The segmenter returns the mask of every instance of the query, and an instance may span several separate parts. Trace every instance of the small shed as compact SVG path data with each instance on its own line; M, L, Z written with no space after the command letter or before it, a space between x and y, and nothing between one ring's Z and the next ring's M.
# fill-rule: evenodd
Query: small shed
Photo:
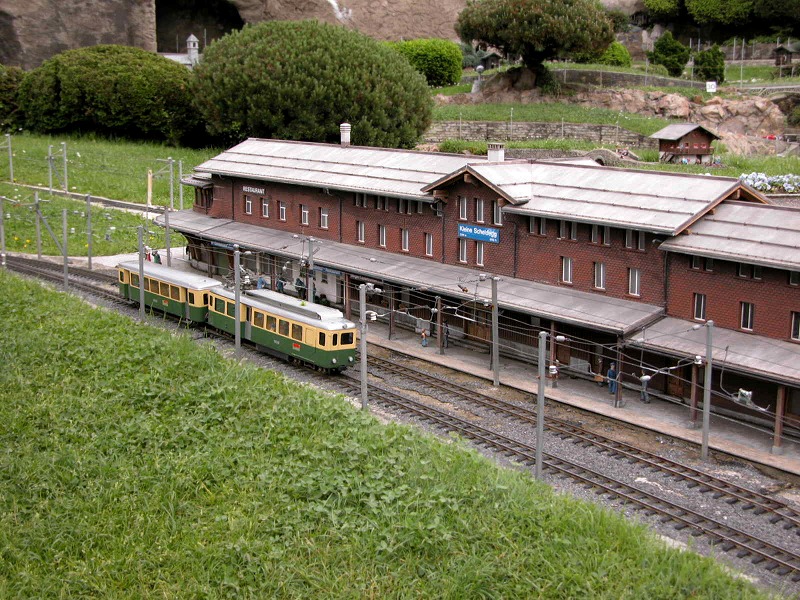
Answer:
M792 58L794 54L800 54L800 40L783 45L779 45L772 51L775 58L775 66L781 66L792 64Z
M503 56L496 52L492 51L485 55L480 58L479 63L485 70L495 69L499 66Z
M711 144L720 137L700 125L687 123L670 125L649 136L659 141L659 162L691 164L712 164L714 150Z

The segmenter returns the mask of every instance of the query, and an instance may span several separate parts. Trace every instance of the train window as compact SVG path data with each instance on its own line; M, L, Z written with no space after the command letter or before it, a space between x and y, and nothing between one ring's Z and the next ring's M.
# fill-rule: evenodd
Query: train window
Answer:
M256 311L254 313L254 322L255 326L262 328L264 328L265 322L265 317L264 313L263 313Z
M120 271L119 274L119 281L122 283L126 282L125 281L125 273L122 271Z
M131 273L131 281L130 285L134 287L139 287L139 276L136 274Z
M195 296L193 292L188 292L188 302L191 304L195 304Z
M278 331L281 335L288 336L289 334L289 323L288 321L280 320L279 323L279 331Z
M352 332L346 332L341 334L341 344L343 345L347 345L352 344L354 340Z
M224 314L225 310L225 303L224 299L220 298L214 298L214 310L219 313Z
M277 330L277 320L275 317L271 316L267 316L267 328L269 331L276 332Z
M168 298L170 297L170 288L169 284L162 282L160 284L160 295L161 295Z
M338 344L338 334L333 334L332 337L332 346L336 347Z
M235 304L230 302L228 303L227 304L227 316L234 317L235 315Z
M303 337L303 329L301 325L292 323L291 332L291 337L296 340L302 341Z
M150 280L147 278L145 278L144 281L144 288L146 291L150 291Z
M203 294L203 304L204 306L208 306L209 304L209 298L208 294Z
M326 342L326 334L323 332L319 332L318 341L318 346L323 347L325 346Z
M170 297L174 300L180 300L180 288L176 286L170 286Z

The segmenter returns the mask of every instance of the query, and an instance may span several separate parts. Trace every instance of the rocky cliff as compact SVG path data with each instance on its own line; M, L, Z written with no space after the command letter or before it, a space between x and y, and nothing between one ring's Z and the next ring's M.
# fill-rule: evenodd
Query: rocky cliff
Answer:
M275 19L289 20L316 19L351 27L375 38L396 40L429 37L455 39L454 23L467 0L157 0L90 0L0 0L0 63L31 69L58 52L68 49L105 43L125 44L155 51L174 52L191 33L208 42L228 31L241 27L242 23L252 23ZM632 13L643 10L643 0L603 0L606 6Z

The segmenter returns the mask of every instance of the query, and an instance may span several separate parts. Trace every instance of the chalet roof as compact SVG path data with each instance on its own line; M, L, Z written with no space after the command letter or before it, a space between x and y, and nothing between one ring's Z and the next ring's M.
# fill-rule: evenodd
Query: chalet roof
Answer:
M773 53L785 52L788 53L800 53L800 41L795 41L788 44L783 44L773 49Z
M800 384L800 347L796 343L768 338L738 331L720 328L714 328L712 336L712 355L715 368L722 368L723 363L726 370L748 374L782 383L792 382L796 385ZM705 356L707 335L705 327L693 328L699 323L670 317L665 317L646 327L644 333L640 332L627 339L628 344L675 356L684 357Z
M251 138L225 151L195 168L197 172L275 182L354 192L360 192L419 200L431 202L434 198L420 190L433 181L470 163L486 163L486 157L377 148Z
M694 131L700 129L714 139L721 139L717 135L700 125L688 123L684 124L672 124L665 127L651 135L650 137L658 140L677 141Z
M566 323L592 328L616 335L622 335L640 328L663 314L663 307L573 289L568 287L544 284L521 279L503 277L498 283L498 303L500 307ZM325 240L319 243L314 258L315 268L324 268L335 271L355 271L366 277L408 286L468 301L480 301L491 302L491 281L478 282L479 271L436 261L396 254L381 250ZM170 212L170 227L178 231L192 234L221 243L237 243L246 248L270 253L287 258L298 258L302 249L292 233L209 216L189 210ZM163 226L163 215L156 216L156 223ZM468 292L464 292L464 282L470 282Z
M523 163L504 162L465 166L462 170L425 187L424 192L441 186L469 172L508 200L511 205L503 208L503 212L532 216L578 221L625 228L633 228L674 236L711 207L740 190L747 189L747 193L759 198L758 193L747 188L737 179L729 178L604 167L596 165L543 162Z
M793 270L800 270L800 208L769 205L756 205L745 202L730 201L721 204L713 211L693 224L688 233L668 240L660 245L661 250Z

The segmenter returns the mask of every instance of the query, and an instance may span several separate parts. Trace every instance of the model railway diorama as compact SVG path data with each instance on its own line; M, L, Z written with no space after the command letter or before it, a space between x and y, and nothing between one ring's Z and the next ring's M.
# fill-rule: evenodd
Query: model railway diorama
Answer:
M357 343L357 326L336 309L265 289L243 290L240 296L240 339L250 342L259 350L293 363L304 364L327 373L339 373L354 363ZM222 282L206 276L185 272L162 265L144 262L144 303L147 308L175 316L201 326L205 326L231 335L235 335L235 291L226 287ZM139 274L139 262L122 262L117 266L120 295L136 304L140 303Z

